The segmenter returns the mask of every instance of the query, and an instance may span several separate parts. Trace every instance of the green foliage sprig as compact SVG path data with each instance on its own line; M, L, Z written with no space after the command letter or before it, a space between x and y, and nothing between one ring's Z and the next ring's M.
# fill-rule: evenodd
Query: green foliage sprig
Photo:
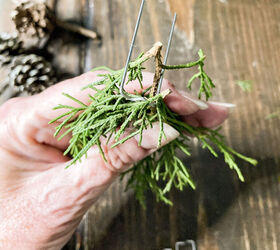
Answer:
M130 101L121 95L119 88L124 70L113 70L106 67L101 67L94 70L106 70L105 74L99 74L101 79L85 87L93 90L89 96L90 104L88 105L67 94L63 94L76 102L78 107L59 105L54 109L62 109L67 111L49 123L63 119L62 123L56 128L56 137L63 128L67 130L57 139L59 139L70 133L72 134L69 147L64 154L70 154L73 158L72 165L81 159L93 145L98 146L105 162L106 156L102 148L102 143L105 139L108 143L112 137L116 143L111 147L115 147L136 135L140 135L140 146L144 129L152 127L154 122L159 122L160 130L158 137L158 151L140 161L123 175L130 174L128 187L133 188L140 203L144 206L144 192L149 189L155 194L157 199L171 205L173 203L168 199L167 194L173 187L182 190L188 185L194 189L195 185L187 168L175 153L179 150L189 157L191 153L189 146L190 139L186 134L196 137L201 143L203 148L207 149L217 158L218 152L223 153L225 161L231 169L236 171L240 180L245 181L235 161L236 156L254 165L258 164L256 160L242 155L225 145L223 136L219 133L219 129L214 130L206 128L199 128L193 127L181 121L179 116L170 110L164 102L164 97L170 93L169 89L159 94L151 94L152 87L129 95L145 97L143 101ZM210 78L203 69L205 57L200 49L198 61L182 65L167 66L163 65L155 70L168 69L180 69L198 66L199 72L190 79L187 87L190 89L196 77L200 79L199 99L203 93L207 99L212 96L211 89L215 86ZM155 46L151 50L138 56L135 61L129 64L127 84L137 79L141 87L143 79L142 74L144 62L153 57L158 58L160 48ZM161 148L161 143L164 136L164 122L176 129L181 134L178 138ZM157 84L159 79L154 79L154 84Z
M211 89L215 87L214 83L204 70L204 61L206 57L201 49L198 52L199 58L197 61L188 63L187 64L173 65L171 66L163 65L163 69L167 69L171 70L180 69L191 68L195 66L199 66L198 67L199 72L193 75L189 80L187 86L187 88L191 90L192 86L193 83L195 79L200 79L200 87L198 93L198 98L201 99L202 94L204 94L207 101L212 95Z

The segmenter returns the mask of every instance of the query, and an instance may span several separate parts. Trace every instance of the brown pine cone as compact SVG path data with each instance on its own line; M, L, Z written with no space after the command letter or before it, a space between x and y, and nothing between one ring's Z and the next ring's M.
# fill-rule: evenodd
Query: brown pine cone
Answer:
M19 39L18 35L16 34L0 33L0 66L11 63L12 57L20 53L22 53L22 43Z
M33 95L39 93L57 82L55 71L52 66L50 62L46 61L43 57L35 55L34 53L29 55L24 55L18 56L14 58L11 64L11 70L9 75L10 85L20 92L25 92L29 95Z
M50 35L54 29L54 25L51 19L53 14L46 4L41 2L28 0L20 0L18 5L13 13L12 18L19 33L21 38L24 42L25 47L30 48L28 47L39 46L40 48L41 43L48 39Z

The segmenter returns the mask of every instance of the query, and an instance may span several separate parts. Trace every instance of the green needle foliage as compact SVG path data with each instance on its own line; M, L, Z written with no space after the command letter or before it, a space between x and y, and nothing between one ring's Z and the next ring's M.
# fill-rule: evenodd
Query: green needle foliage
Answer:
M114 139L113 148L136 135L140 135L140 146L143 132L155 122L160 122L160 131L158 137L158 151L147 157L136 164L122 176L129 174L128 188L134 188L137 198L144 207L145 203L144 196L146 190L151 190L155 195L157 199L171 205L172 203L167 196L168 192L173 188L181 190L188 186L195 189L195 184L191 177L188 169L176 155L177 150L182 152L188 157L192 154L189 147L190 139L186 134L196 137L201 143L202 147L207 149L217 158L219 152L223 155L225 161L231 169L236 171L240 180L245 181L236 163L235 158L240 158L254 165L258 164L256 160L244 156L225 145L223 136L219 133L219 129L214 130L206 128L199 128L193 127L181 121L179 116L170 110L164 102L164 97L170 93L168 90L154 96L150 95L151 88L144 90L140 93L128 94L133 97L137 96L146 97L141 101L130 101L121 95L119 86L125 69L115 71L106 67L99 67L94 70L106 70L106 73L99 75L101 79L85 87L93 90L89 96L90 104L88 105L67 94L63 94L76 102L77 107L59 105L54 109L62 109L66 112L49 123L63 120L56 129L55 137L59 134L63 127L65 132L57 139L61 139L70 132L72 136L69 147L64 154L73 156L73 160L70 165L74 164L82 158L93 145L98 146L105 162L107 158L102 147L112 139ZM176 65L172 66L162 65L163 69L180 69L198 66L199 72L192 77L186 87L190 88L196 78L200 79L199 99L204 93L206 100L212 95L211 90L215 86L210 78L203 69L205 57L201 49L198 60L184 65ZM140 54L135 61L129 64L127 84L137 79L142 89L142 79L143 63L152 57L149 52ZM164 123L171 125L180 133L180 137L161 148L161 143L164 137Z
M204 94L207 101L212 95L211 89L216 87L215 86L210 77L205 73L204 68L204 61L206 57L201 49L198 52L199 58L197 61L188 63L186 64L167 66L168 65L163 65L163 69L178 69L191 68L195 66L198 66L199 73L193 75L189 80L187 86L187 88L191 90L192 85L195 79L200 79L200 87L198 93L198 98L201 99L202 94Z

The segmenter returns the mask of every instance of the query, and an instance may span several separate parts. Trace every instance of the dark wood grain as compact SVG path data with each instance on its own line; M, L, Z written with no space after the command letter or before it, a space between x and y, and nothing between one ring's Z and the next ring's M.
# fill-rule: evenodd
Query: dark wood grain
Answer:
M246 183L242 184L220 159L213 159L207 152L200 150L194 143L194 156L190 159L185 159L186 163L192 166L192 171L197 183L197 191L172 192L170 196L175 202L173 207L167 207L161 204L157 204L151 194L147 194L147 210L143 211L133 197L123 193L119 184L115 184L101 201L92 208L87 217L87 223L93 234L86 237L102 235L91 240L84 248L89 249L161 249L174 246L177 240L195 239L200 249L277 249L280 244L279 233L279 150L277 146L279 142L279 120L265 120L264 117L280 105L279 94L279 73L277 69L280 64L278 55L280 38L278 13L280 6L276 1L186 1L172 0L168 1L148 1L144 12L135 50L135 54L150 47L153 42L160 40L165 43L174 11L178 12L179 16L169 63L180 63L194 58L198 48L203 48L208 57L206 67L218 86L213 99L236 103L237 107L225 125L223 131L229 144L243 153L259 159L260 163L256 169L240 162L246 177ZM98 49L93 46L86 52L91 54L92 67L104 64L116 69L124 65L137 13L139 1L99 1L95 0L96 10L95 23L103 37L102 47ZM188 75L184 72L167 74L172 81L182 89ZM244 93L236 84L238 80L250 80L253 84L253 92ZM97 220L102 220L104 232L100 233Z

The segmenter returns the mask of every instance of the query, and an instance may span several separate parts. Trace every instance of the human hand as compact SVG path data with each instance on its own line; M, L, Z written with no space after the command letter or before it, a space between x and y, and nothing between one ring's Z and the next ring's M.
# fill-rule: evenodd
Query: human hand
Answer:
M134 163L142 159L156 150L159 129L156 125L152 128L145 131L141 147L138 146L138 138L133 138L112 150L108 145L105 152L108 163L104 162L97 148L93 147L89 150L87 159L83 158L81 162L65 170L71 159L62 155L68 144L69 136L59 141L53 137L56 124L49 125L48 122L63 112L51 109L60 103L75 106L74 102L63 96L62 92L67 93L86 103L88 99L88 94L90 90L80 91L82 87L94 81L97 77L97 73L89 72L76 78L65 81L50 88L38 95L11 99L0 107L0 224L0 249L60 249L69 239L88 209L118 176L120 172L124 171ZM208 103L190 99L185 93L178 92L166 79L163 84L163 89L169 88L173 92L164 99L170 109L179 114L184 121L193 126L216 127L225 120L228 114L228 109L225 105ZM169 126L165 125L165 133L167 137L162 144L166 144L178 136L178 132ZM146 88L151 84L153 75L145 72L143 83ZM126 90L132 92L134 87L131 83Z

